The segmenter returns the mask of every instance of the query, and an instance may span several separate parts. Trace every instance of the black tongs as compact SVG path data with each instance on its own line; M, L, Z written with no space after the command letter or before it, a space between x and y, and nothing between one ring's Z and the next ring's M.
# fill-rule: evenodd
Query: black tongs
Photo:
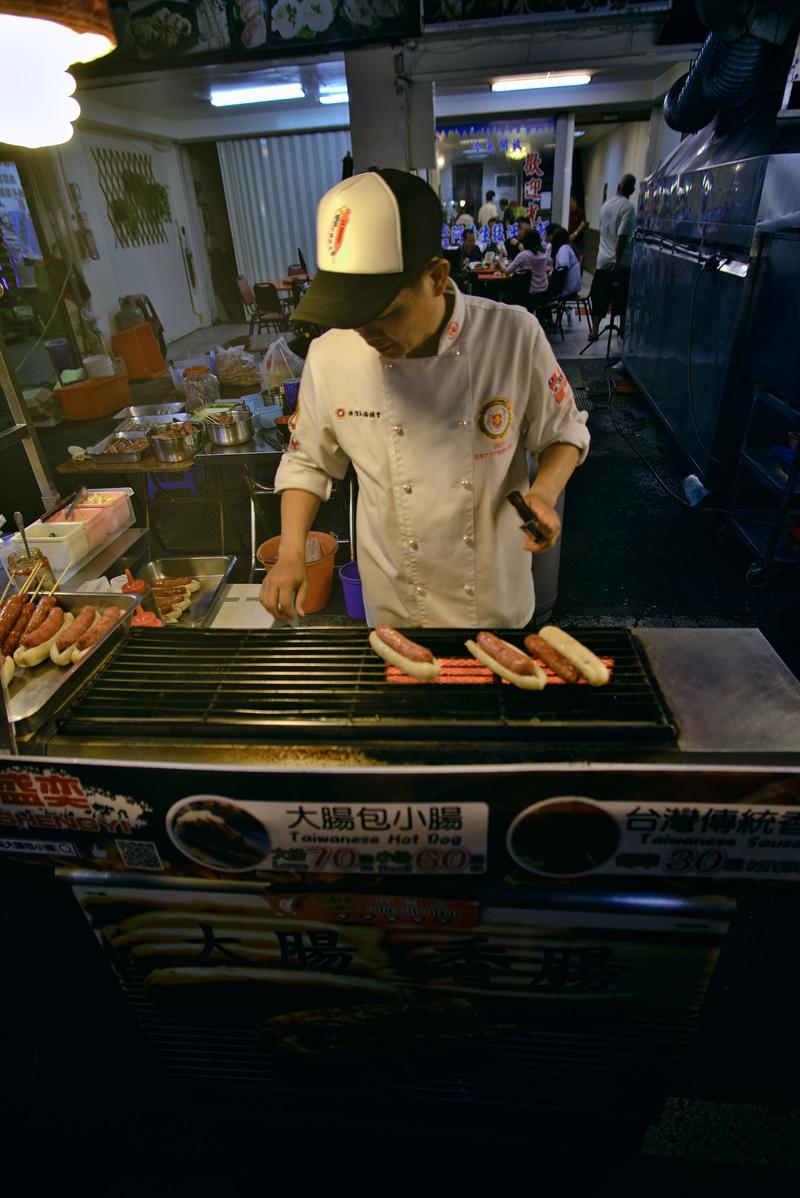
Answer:
M536 540L542 542L547 540L549 535L527 503L519 491L515 490L506 495L507 500L516 510L523 522L521 526L522 530L527 532Z

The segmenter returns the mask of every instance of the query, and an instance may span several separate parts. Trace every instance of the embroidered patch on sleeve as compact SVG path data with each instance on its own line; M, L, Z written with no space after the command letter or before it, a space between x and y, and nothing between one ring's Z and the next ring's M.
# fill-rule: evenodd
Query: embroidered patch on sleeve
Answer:
M548 385L554 400L558 405L566 398L571 397L571 389L568 381L562 369L558 367L548 380Z

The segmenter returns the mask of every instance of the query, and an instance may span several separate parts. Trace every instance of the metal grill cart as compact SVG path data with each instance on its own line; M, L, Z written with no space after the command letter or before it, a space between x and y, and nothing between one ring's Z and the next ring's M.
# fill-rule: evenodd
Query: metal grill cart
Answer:
M674 1088L725 937L752 909L753 895L777 894L789 904L800 874L800 765L795 748L800 689L756 631L595 629L580 635L615 671L609 688L562 685L524 694L481 674L462 649L465 632L438 630L418 633L445 662L441 682L426 686L402 681L369 652L364 629L307 629L267 632L133 630L111 646L84 681L0 765L0 844L9 948L4 1000L16 1010L43 1011L43 997L57 992L72 1014L68 1038L32 1019L31 1039L72 1086L88 1060L118 1060L121 1089L172 1111L194 1104L268 1113L273 1125L309 1118L367 1127L391 1120L522 1136L545 1155L558 1135L616 1144L639 1136Z

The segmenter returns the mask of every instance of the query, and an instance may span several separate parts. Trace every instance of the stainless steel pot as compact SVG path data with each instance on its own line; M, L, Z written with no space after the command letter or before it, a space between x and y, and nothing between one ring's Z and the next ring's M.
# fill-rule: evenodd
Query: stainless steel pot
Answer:
M207 421L206 425L209 437L212 442L219 445L237 445L253 439L255 432L255 424L253 414L246 408L232 409L233 422L229 424L222 424L218 422L219 418Z
M202 425L194 423L194 432L169 437L159 436L159 432L169 430L171 426L167 424L157 426L150 431L149 436L154 455L158 460L169 463L183 461L191 458L202 446L204 433Z

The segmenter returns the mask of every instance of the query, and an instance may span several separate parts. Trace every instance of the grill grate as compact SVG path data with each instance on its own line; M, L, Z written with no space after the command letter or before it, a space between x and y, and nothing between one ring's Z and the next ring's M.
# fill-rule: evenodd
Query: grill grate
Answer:
M523 691L494 679L488 684L401 685L388 681L384 664L370 649L364 628L311 628L249 632L201 629L135 630L68 710L61 727L62 734L127 738L138 733L151 737L182 735L220 738L235 733L238 738L264 738L270 732L308 739L337 738L364 741L395 738L427 738L594 742L605 738L674 741L674 731L630 634L626 630L600 629L576 633L598 656L614 659L612 682L605 687L549 685L541 692ZM464 659L464 640L475 633L429 629L409 633L443 659ZM521 633L502 633L511 642L522 645Z

